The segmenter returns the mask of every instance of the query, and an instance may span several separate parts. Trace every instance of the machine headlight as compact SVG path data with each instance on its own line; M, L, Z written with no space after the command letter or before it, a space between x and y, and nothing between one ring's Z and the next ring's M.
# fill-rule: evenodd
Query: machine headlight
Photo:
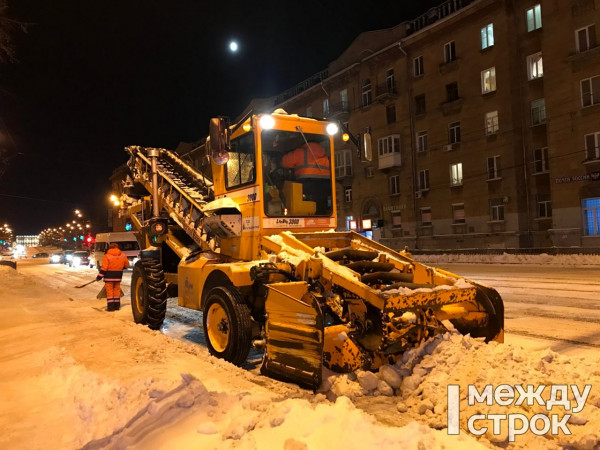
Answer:
M73 257L72 259L73 265L80 265L81 263L81 258L79 257Z
M261 128L266 129L271 129L275 126L275 121L273 117L269 115L263 115L260 119L259 121Z
M332 136L338 133L339 129L337 125L334 123L329 123L326 127L326 132L330 135Z

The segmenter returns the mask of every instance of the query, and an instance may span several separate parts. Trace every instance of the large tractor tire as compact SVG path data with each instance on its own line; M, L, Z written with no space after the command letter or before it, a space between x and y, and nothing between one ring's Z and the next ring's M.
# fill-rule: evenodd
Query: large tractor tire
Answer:
M133 315L135 323L143 324L154 330L160 329L165 317L167 301L167 291L164 273L159 261L154 259L144 258L135 264L132 274L131 283L131 303Z
M203 323L204 333L209 351L212 355L225 360L239 366L245 362L251 348L252 330L252 325L250 313L248 306L244 304L240 294L234 286L215 286L208 292L205 299L203 315Z

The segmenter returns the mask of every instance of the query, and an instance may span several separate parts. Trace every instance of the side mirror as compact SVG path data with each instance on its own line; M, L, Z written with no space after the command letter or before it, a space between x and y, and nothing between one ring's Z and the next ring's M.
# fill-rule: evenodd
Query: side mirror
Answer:
M370 133L364 133L363 136L363 156L366 161L372 161L372 146L371 137Z
M209 137L207 140L207 146L209 146L211 158L216 165L225 165L229 159L229 144L228 127L225 118L219 117L221 118L211 118L209 126Z

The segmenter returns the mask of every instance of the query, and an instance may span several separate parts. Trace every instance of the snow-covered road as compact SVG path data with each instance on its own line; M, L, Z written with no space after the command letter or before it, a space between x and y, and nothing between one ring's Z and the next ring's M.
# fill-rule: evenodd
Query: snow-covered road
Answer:
M375 374L365 371L343 376L327 374L319 395L258 375L260 355L256 353L242 369L209 356L203 341L200 313L178 307L173 299L161 333L133 323L128 298L130 273L126 274L122 289L126 292L122 310L112 314L103 311L104 301L95 298L101 286L98 282L80 289L73 287L94 279L97 271L28 260L19 262L17 272L0 266L0 393L0 448L49 449L98 448L306 449L469 448L489 447L540 449L564 447L594 448L600 444L600 376L597 342L597 272L565 267L555 270L507 266L440 266L498 288L506 303L507 344L489 344L448 332L407 353L401 361ZM570 423L571 435L537 436L528 432L509 444L505 430L498 434L489 431L476 439L466 431L467 415L482 411L481 405L468 406L461 396L460 436L447 435L447 385L460 385L462 390L473 383L481 387L488 385L589 384L593 387L584 410ZM496 410L484 405L483 412L531 414L544 411L514 405Z
M462 275L497 289L505 303L505 338L507 342L539 350L550 347L552 350L567 354L581 354L588 351L596 352L600 347L600 267L555 267L547 265L516 264L439 264L440 268ZM74 289L74 285L79 285L93 279L97 272L93 269L74 269L62 264L48 264L44 261L27 260L19 263L19 269L26 273L31 273L53 286L77 296L98 292L102 284L94 283L82 289ZM201 327L202 313L177 306L177 299L170 299L165 323L161 331L171 337L196 343L206 346ZM122 286L126 295L123 301L123 308L129 312L129 298L131 271L126 271ZM246 367L256 367L261 355L252 352Z

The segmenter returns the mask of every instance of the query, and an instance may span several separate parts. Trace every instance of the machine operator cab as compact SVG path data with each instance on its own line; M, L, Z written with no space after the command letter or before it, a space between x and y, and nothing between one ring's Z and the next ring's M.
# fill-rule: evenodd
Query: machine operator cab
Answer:
M220 230L221 250L236 257L245 258L255 257L250 254L236 254L240 248L259 247L254 245L240 245L238 240L274 234L284 230L309 231L323 231L336 227L335 206L333 136L339 131L334 123L277 112L272 114L252 115L231 128L221 119L213 119L211 123L210 148L213 167L215 196L215 208L221 209L209 211L221 217L221 226L229 223L232 233ZM211 231L218 231L216 226L211 226ZM234 224L239 219L241 226Z

